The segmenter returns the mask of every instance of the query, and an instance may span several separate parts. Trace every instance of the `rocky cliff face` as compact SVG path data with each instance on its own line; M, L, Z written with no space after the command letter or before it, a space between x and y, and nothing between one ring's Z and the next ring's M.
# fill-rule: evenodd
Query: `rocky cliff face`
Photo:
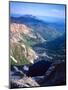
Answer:
M30 77L25 77L19 80L12 80L11 83L11 87L9 88L19 88L22 87L20 88L25 87L38 87L39 85L37 82Z
M35 37L31 31L31 29L26 26L27 25L21 24L11 23L10 26L10 56L13 56L15 60L16 58L17 62L18 63L22 64L24 58L24 62L26 59L28 63L29 62L33 63L36 58L38 57L36 53L34 51L28 44L24 38L24 35L29 37L33 36L31 37ZM13 58L10 59L13 60ZM22 41L22 42L21 43L21 41Z
M13 23L11 23L10 26L10 39L18 41L22 39L23 39L24 36L21 35L26 35L30 37L36 38L37 37L33 34L32 29L23 24Z

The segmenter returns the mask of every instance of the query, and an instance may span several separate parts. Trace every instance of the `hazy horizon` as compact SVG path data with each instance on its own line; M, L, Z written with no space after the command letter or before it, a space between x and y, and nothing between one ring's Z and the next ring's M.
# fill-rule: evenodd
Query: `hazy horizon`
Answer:
M65 22L65 5L61 5L51 4L46 4L32 3L27 3L21 2L23 3L17 2L10 2L10 16L14 16L17 17L24 15L32 15L37 17L38 18L48 22L55 22L60 21Z

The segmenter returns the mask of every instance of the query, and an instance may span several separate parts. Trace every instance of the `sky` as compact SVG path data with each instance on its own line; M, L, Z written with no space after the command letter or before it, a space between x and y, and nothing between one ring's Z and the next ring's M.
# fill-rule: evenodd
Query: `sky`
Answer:
M65 19L65 5L49 4L45 4L35 3L26 3L22 2L24 3L18 2L10 2L10 15L12 16L16 16L16 17L24 15L32 15L38 17L40 19L42 19L46 21L54 21L52 22L56 21L60 21L58 20L64 21Z

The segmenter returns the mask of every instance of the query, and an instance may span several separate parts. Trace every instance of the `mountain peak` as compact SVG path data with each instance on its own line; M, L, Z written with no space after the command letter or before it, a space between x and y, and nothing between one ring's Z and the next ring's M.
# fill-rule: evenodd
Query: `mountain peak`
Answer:
M35 18L37 17L30 14L27 14L22 16L27 17Z

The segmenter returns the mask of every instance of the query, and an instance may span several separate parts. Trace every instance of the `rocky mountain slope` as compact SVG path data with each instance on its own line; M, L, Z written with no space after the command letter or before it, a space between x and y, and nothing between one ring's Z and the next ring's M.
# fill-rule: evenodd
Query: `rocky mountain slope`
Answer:
M30 77L24 77L24 78L17 80L12 80L11 83L11 87L9 88L19 88L32 87L38 87L39 85L35 80Z
M29 29L26 25L22 24L11 23L10 26L10 55L16 59L18 64L23 64L24 61L25 63L25 59L28 63L29 62L33 63L34 58L35 59L37 59L38 56L37 55L34 50L33 50L30 46L28 42L30 41L26 41L26 37L25 39L24 36L27 37L28 35L28 38L34 38L35 40L36 36L34 35L33 34L30 29L30 27ZM13 61L13 58L9 57L12 59Z

